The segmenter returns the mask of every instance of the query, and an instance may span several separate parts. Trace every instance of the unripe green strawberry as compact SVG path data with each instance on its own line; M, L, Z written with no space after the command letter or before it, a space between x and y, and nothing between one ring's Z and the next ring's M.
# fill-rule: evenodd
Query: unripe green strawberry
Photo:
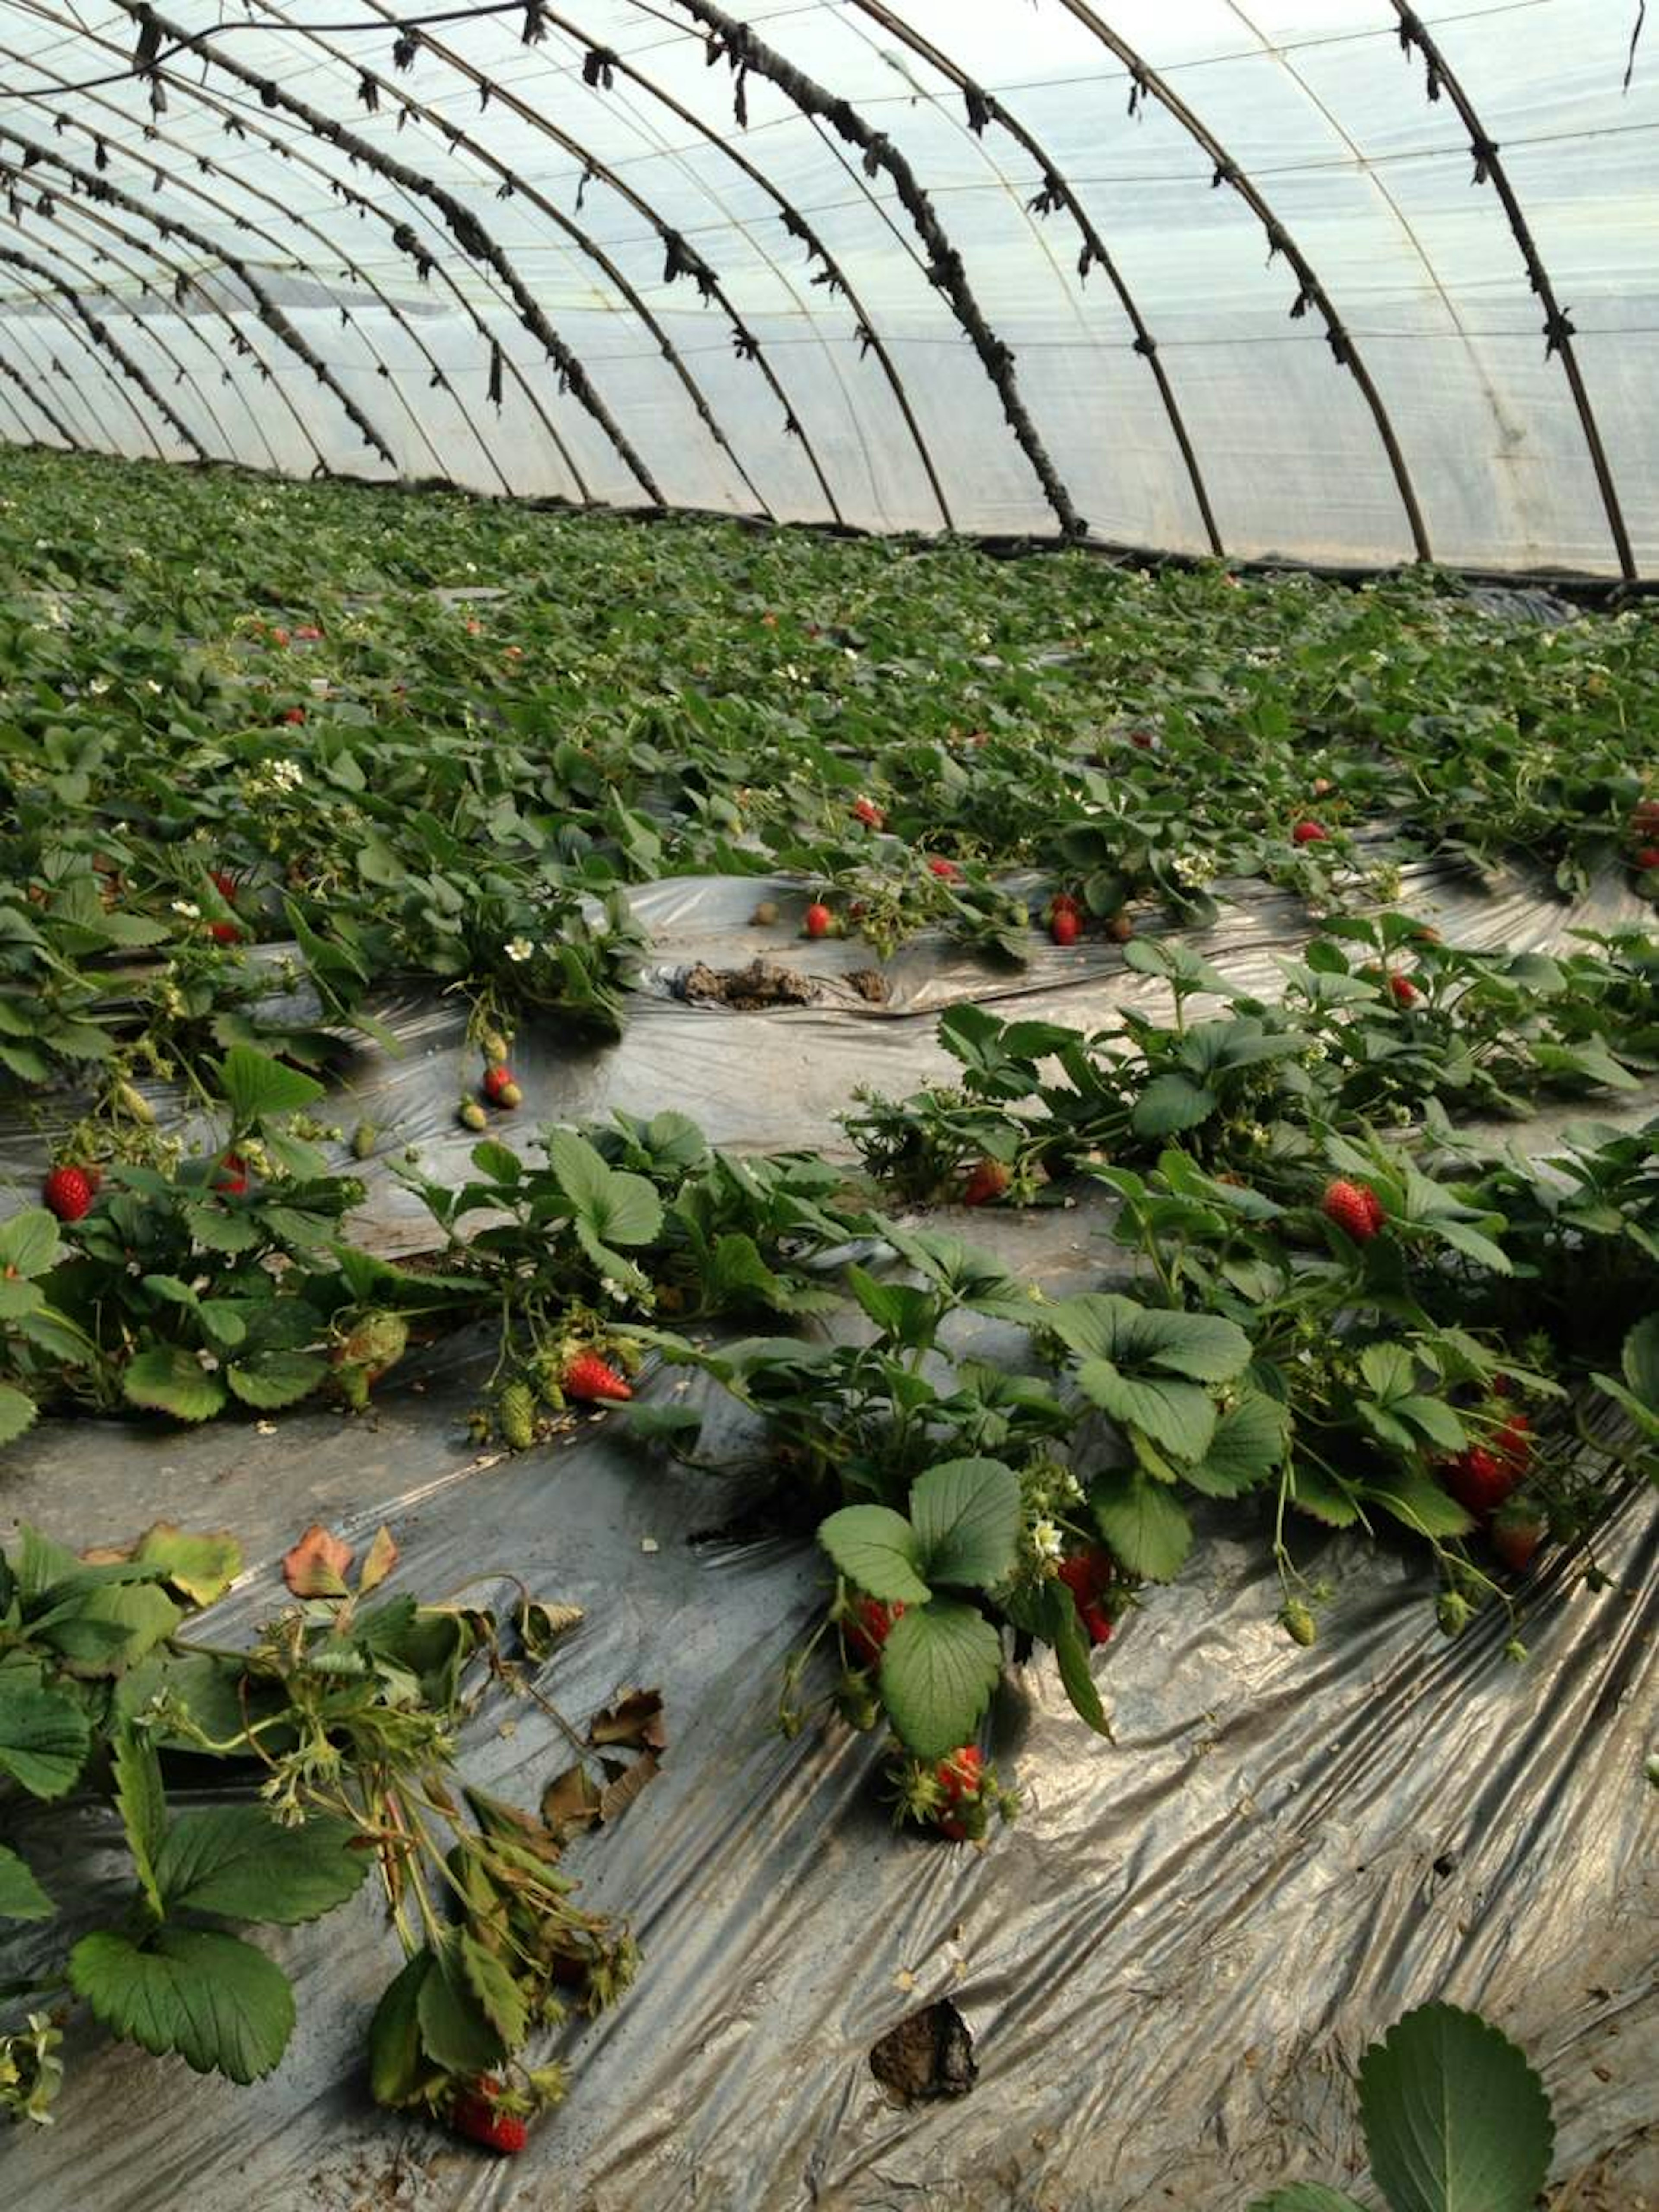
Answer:
M497 1031L488 1031L479 1038L480 1049L486 1061L492 1064L505 1063L509 1056L509 1041Z
M1437 1605L1437 1620L1443 1634L1454 1640L1462 1634L1473 1616L1474 1609L1467 1599L1455 1591L1447 1590L1441 1595Z
M113 1101L118 1109L134 1121L144 1126L154 1126L156 1118L154 1108L130 1081L123 1080L117 1083L113 1091Z
M372 1122L365 1120L359 1121L354 1129L350 1141L350 1150L354 1158L360 1161L367 1160L373 1155L378 1139L379 1132Z
M521 1382L514 1382L502 1391L497 1405L497 1418L502 1438L510 1449L516 1451L528 1449L535 1440L535 1401L527 1385Z
M882 1709L869 1677L863 1674L849 1673L842 1676L836 1692L836 1705L842 1717L853 1729L864 1733L875 1727L881 1716Z
M457 1118L463 1127L476 1132L481 1132L488 1128L488 1117L482 1105L475 1100L468 1099L461 1102L457 1109Z
M750 916L751 925L763 927L775 926L779 917L779 909L775 902L765 899L757 905Z
M1317 1625L1310 1610L1301 1600L1286 1600L1279 1613L1279 1620L1291 1639L1302 1648L1311 1648L1317 1640Z

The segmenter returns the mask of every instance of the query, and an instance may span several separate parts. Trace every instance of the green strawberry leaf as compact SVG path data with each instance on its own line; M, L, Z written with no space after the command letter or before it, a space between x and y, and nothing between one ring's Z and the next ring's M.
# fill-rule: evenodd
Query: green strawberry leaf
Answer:
M922 1759L943 1759L972 1738L1001 1672L1001 1644L994 1627L974 1607L951 1600L912 1606L890 1628L883 1648L878 1679L881 1700L896 1730L908 1750Z
M0 1274L29 1279L46 1273L58 1262L63 1252L57 1218L45 1207L34 1206L24 1209L0 1224Z
M573 1206L579 1223L585 1223L597 1242L608 1245L637 1246L649 1243L660 1231L663 1211L655 1189L644 1177L611 1168L591 1142L571 1131L557 1130L549 1138L546 1149L552 1171Z
M233 1045L217 1068L218 1085L238 1127L246 1127L265 1117L302 1110L325 1097L325 1086L315 1079L247 1045Z
M44 1686L21 1668L0 1671L0 1773L8 1774L33 1796L48 1801L63 1796L78 1778L91 1747L92 1734L88 1715L79 1698L69 1688Z
M986 1458L967 1458L943 1463L926 1471L912 1486L909 1503L912 1522L921 1548L921 1572L927 1584L988 1589L1011 1574L1018 1556L1021 1515L1021 1492L1018 1477L1003 1463Z
M1361 1516L1354 1492L1310 1461L1292 1459L1287 1501L1297 1509L1330 1527L1343 1528L1353 1525Z
M1167 1486L1150 1479L1139 1468L1110 1469L1097 1478L1090 1492L1090 1508L1107 1544L1128 1572L1154 1581L1169 1581L1178 1572L1192 1547L1194 1534L1188 1515Z
M867 1504L843 1508L819 1524L817 1538L843 1576L862 1590L880 1601L925 1606L932 1592L923 1576L923 1547L915 1528L902 1516L886 1507Z
M381 1995L369 2031L370 2092L376 2104L387 2107L403 2107L416 2102L434 2069L423 2056L419 2021L419 1996L434 1962L431 1949L425 1947L414 1954Z
M431 1968L421 1980L416 2001L422 2044L426 2055L439 2066L467 2077L487 2072L507 2058L508 2047L469 1986L457 1952L459 1931L450 1928L433 1942Z
M1359 1488L1362 1498L1377 1504L1413 1531L1428 1537L1442 1538L1468 1534L1474 1524L1469 1515L1428 1474L1416 1468L1390 1469L1370 1477Z
M515 2050L525 2041L530 2025L526 1996L506 1965L468 1929L459 1930L458 1951L460 1968L467 1986L489 2021L509 2050Z
M11 1848L0 1844L0 1920L37 1921L54 1917L58 1908L36 1880L26 1861Z
M1122 1426L1138 1428L1182 1460L1200 1461L1210 1449L1217 1419L1215 1406L1206 1391L1195 1384L1125 1376L1108 1359L1085 1359L1079 1368L1077 1381L1087 1397Z
M1152 1139L1176 1134L1200 1125L1216 1111L1219 1102L1214 1092L1178 1073L1167 1073L1153 1078L1142 1091L1132 1112L1131 1127L1136 1136Z
M1535 2202L1547 2176L1554 2135L1549 2102L1540 2081L1522 2054L1496 2027L1471 2013L1436 2002L1410 2012L1362 2057L1358 2073L1361 2113L1373 2174L1394 2212L1522 2212Z
M164 1907L155 1871L155 1859L167 1832L167 1804L158 1756L150 1736L139 1735L130 1726L123 1725L113 1730L112 1746L116 1802L144 1899L157 1920L164 1917Z
M1218 1417L1212 1441L1202 1460L1182 1468L1185 1481L1202 1494L1216 1498L1235 1498L1267 1482L1282 1462L1289 1442L1290 1418L1288 1407L1259 1391L1248 1391Z
M319 1388L331 1372L327 1360L321 1356L301 1352L271 1351L229 1364L225 1370L230 1390L240 1401L258 1410L277 1410L298 1403Z
M273 2071L285 2051L295 2022L294 1993L284 1974L264 1954L234 1936L215 1931L163 1926L140 1944L115 1930L97 1930L80 1939L69 1955L70 1984L107 2031L158 2056L176 2051L197 2073L216 2071L245 2084Z
M182 1611L155 1583L95 1586L76 1600L72 1608L58 1607L51 1618L36 1624L37 1638L61 1654L69 1672L85 1677L113 1676L123 1672L175 1630L183 1617Z
M371 1854L352 1848L358 1831L344 1818L313 1814L300 1827L283 1827L261 1805L219 1807L182 1814L173 1820L155 1857L155 1879L167 1913L198 1911L240 1921L294 1925L319 1918L355 1893L370 1869Z
M1054 1650L1060 1680L1075 1711L1092 1730L1110 1741L1113 1732L1090 1666L1091 1644L1079 1617L1075 1599L1069 1587L1055 1579L1042 1585L1039 1631Z
M122 1391L130 1402L145 1408L163 1412L185 1421L198 1422L217 1415L227 1401L227 1390L216 1375L205 1371L193 1353L180 1346L155 1346L137 1354L122 1374Z
M9 1443L27 1431L38 1417L38 1407L33 1400L21 1390L8 1383L0 1383L0 1447Z

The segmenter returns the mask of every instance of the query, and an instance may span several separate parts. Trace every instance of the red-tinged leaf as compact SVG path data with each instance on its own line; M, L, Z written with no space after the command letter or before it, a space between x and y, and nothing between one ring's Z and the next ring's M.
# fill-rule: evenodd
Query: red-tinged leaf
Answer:
M283 1578L293 1595L303 1598L345 1595L347 1590L343 1577L354 1557L351 1547L319 1524L313 1524L283 1559Z

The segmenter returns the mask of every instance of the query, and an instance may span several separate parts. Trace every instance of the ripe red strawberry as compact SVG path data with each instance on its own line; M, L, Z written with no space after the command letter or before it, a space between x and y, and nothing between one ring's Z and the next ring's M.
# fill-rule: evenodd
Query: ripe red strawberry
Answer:
M983 1755L977 1747L970 1744L963 1747L939 1763L935 1771L935 1778L951 1802L959 1803L977 1795L982 1781Z
M1659 798L1645 797L1634 804L1631 817L1631 825L1633 831L1643 836L1659 830Z
M211 1185L217 1193L228 1195L239 1196L245 1194L249 1185L246 1164L238 1153L228 1152L223 1156Z
M1054 894L1050 902L1049 908L1050 915L1060 912L1079 913L1083 911L1082 903L1075 895L1064 891Z
M1110 919L1106 926L1107 936L1116 944L1126 944L1133 939L1135 933L1133 922L1128 914L1121 912Z
M852 812L855 819L865 825L877 830L884 830L886 818L883 809L868 797L860 797L854 804Z
M287 647L290 641L289 633L285 628L273 627L270 633L271 641L279 647Z
M979 1160L970 1171L963 1188L962 1201L964 1206L979 1206L1000 1198L1009 1188L1011 1171L1005 1163L988 1157Z
M522 2116L501 2110L495 2100L501 2093L499 2082L492 2077L483 2077L473 2087L459 2094L451 2110L450 2122L456 2133L507 2156L522 2153L527 2141L527 2127Z
M1492 1441L1492 1449L1510 1465L1523 1473L1530 1462L1533 1448L1532 1425L1525 1413L1517 1411L1508 1417Z
M231 944L242 941L243 931L233 921L210 920L207 926L209 936L216 943ZM225 870L210 871L210 880L221 897L228 904L234 906L237 889L234 878Z
M1098 1645L1109 1640L1113 1632L1113 1620L1102 1601L1115 1578L1116 1565L1109 1551L1097 1545L1064 1558L1058 1565L1058 1577L1072 1591L1078 1612L1092 1644Z
M521 1103L523 1095L510 1070L504 1063L490 1062L484 1069L480 1085L484 1099L493 1106L509 1111Z
M304 724L306 718L305 710L301 707L296 705L290 707L283 711L280 718L283 723L292 725Z
M53 1168L45 1178L42 1192L44 1204L61 1222L74 1223L84 1218L94 1202L95 1187L87 1170L75 1164L66 1164Z
M1448 1491L1466 1511L1482 1520L1496 1510L1517 1486L1521 1472L1486 1447L1476 1444L1446 1463L1443 1474Z
M1328 840L1328 833L1317 821L1304 818L1296 823L1291 832L1292 842L1299 847Z
M1393 973L1388 978L1389 988L1396 1003L1402 1008L1408 1008L1416 1003L1420 994L1415 984L1403 974Z
M1659 869L1659 846L1646 846L1638 848L1634 854L1634 864L1637 868L1643 871Z
M628 1381L594 1352L584 1351L573 1355L565 1364L561 1382L565 1396L582 1401L627 1401L634 1395Z
M1052 940L1057 946L1068 947L1074 945L1081 937L1083 926L1080 915L1074 910L1067 908L1056 911L1052 915L1049 924L1049 933Z
M906 1611L902 1601L886 1602L866 1596L856 1600L854 1616L846 1622L845 1632L848 1643L866 1667L876 1665L893 1624Z
M323 635L321 629L314 625L303 625L295 628L292 634L295 641L308 642L319 641Z
M1339 1178L1327 1186L1321 1200L1321 1209L1326 1218L1358 1243L1367 1243L1377 1234L1387 1216L1375 1193L1369 1187Z
M930 871L935 877L945 881L959 881L963 871L958 864L945 857L934 855L928 857L927 865Z
M1540 1507L1518 1498L1505 1504L1496 1516L1488 1532L1492 1546L1503 1565L1515 1574L1524 1573L1530 1567L1547 1534L1547 1519Z
M1158 740L1154 733L1144 729L1138 729L1130 732L1129 742L1138 749L1145 750L1156 750Z
M804 919L805 933L811 939L820 939L829 934L833 927L834 916L830 908L822 902L815 902L806 908Z

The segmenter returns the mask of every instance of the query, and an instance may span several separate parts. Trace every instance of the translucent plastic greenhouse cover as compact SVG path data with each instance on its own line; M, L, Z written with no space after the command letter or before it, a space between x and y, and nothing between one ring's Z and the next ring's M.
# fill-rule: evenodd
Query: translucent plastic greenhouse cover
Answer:
M0 436L136 453L454 483L483 490L906 530L1077 536L1164 550L1370 564L1421 556L1467 566L1653 578L1659 554L1659 33L1640 38L1629 0L510 0L394 9L381 0L6 0L1 7Z

